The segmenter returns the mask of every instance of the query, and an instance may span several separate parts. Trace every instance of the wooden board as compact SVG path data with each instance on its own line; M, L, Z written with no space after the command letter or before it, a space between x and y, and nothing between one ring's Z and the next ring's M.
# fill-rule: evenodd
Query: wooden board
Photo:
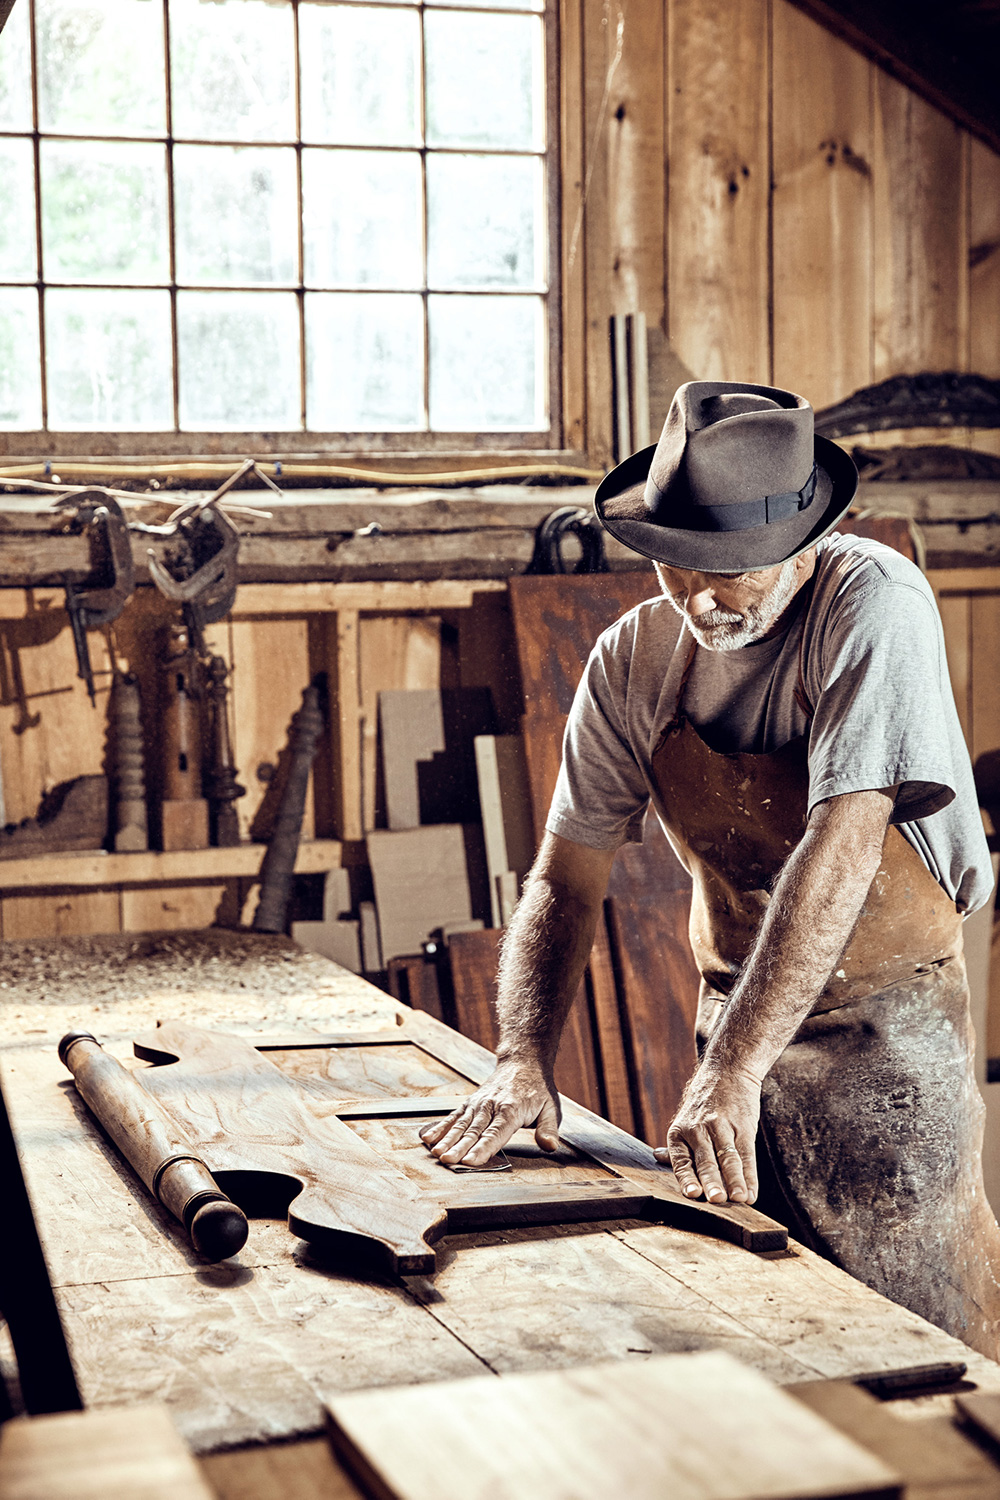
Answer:
M568 1102L559 1154L541 1157L529 1131L515 1142L520 1168L498 1178L491 1172L453 1172L430 1156L418 1140L419 1125L450 1111L490 1069L490 1053L457 1037L465 1067L448 1054L450 1032L440 1027L435 1046L432 1018L414 1013L412 1034L402 1031L289 1041L272 1038L255 1046L239 1038L170 1023L134 1044L137 1055L157 1066L137 1072L140 1082L169 1110L226 1192L250 1212L287 1211L290 1229L325 1254L373 1269L389 1268L398 1274L430 1274L437 1268L432 1244L443 1234L514 1224L546 1224L643 1217L698 1226L758 1250L779 1248L788 1241L783 1229L751 1208L694 1204L682 1197L670 1171L657 1165L648 1149ZM382 1073L375 1089L365 1054L374 1048ZM412 1086L414 1068L430 1082Z
M452 934L447 943L447 968L450 980L452 1023L462 1033L492 1052L496 1048L498 1037L496 1018L497 977L502 932L488 928L481 931ZM583 985L575 1000L561 1040L554 1071L556 1085L560 1092L599 1112L603 1112L598 1076L592 1065L593 1054L584 1044L590 1037L581 1029L586 1013L586 997Z
M870 383L871 255L871 63L786 0L776 0L773 11L772 72L774 179L772 206L773 279L780 292L773 300L773 383L805 395L818 411Z
M486 689L447 689L389 690L379 693L380 728L386 825L392 831L415 828L423 824L470 822L480 817L473 744L476 735L490 733L496 725Z
M873 169L874 192L873 245L874 252L873 381L899 373L968 369L967 174L963 133L955 124L881 69L873 69L874 94ZM946 441L956 433L937 428L932 441ZM916 441L915 431L901 435L902 442Z
M474 742L480 808L482 817L493 927L507 926L513 911L508 895L517 897L535 855L535 842L531 821L531 806L523 742L519 735L478 735ZM510 892L504 878L508 874L514 876Z
M84 1023L127 1063L133 1034L157 1018L210 1027L283 1028L302 1037L319 1026L360 1031L395 1026L397 1014L439 1053L450 1046L448 1063L409 1043L351 1048L352 1075L336 1098L308 1090L303 1097L317 1117L347 1095L391 1098L418 1090L451 1097L490 1071L490 1056L466 1039L281 938L213 931L169 940L75 939L6 949L0 1051L4 1087L84 1400L90 1408L162 1399L195 1452L293 1439L321 1424L320 1394L404 1383L569 1368L611 1359L639 1365L651 1354L720 1347L784 1383L966 1357L980 1389L1000 1389L1000 1369L912 1314L887 1301L799 1245L771 1255L752 1255L720 1238L638 1220L486 1230L438 1244L439 1269L433 1280L364 1278L324 1264L277 1219L253 1218L250 1240L237 1260L210 1269L197 1259L181 1229L131 1174L85 1113L54 1048L62 1032ZM313 1493L284 1447L255 1450L269 1466L278 1452L271 1490L260 1493L243 1471L247 1453L226 1454L248 1487L222 1492L244 1500L273 1500L275 1483L312 1500ZM605 1146L652 1161L651 1151L597 1121ZM330 1049L304 1049L322 1083ZM291 1056L270 1052L288 1073Z
M233 672L231 687L231 713L234 730L233 750L240 781L246 788L246 795L236 802L242 839L266 840L270 833L278 801L292 715L301 707L301 694L310 681L307 622L298 618L232 622ZM302 824L302 839L311 839L315 830L311 782Z
M486 905L479 828L457 824L440 824L400 831L374 830L366 839L378 914L383 963L398 956L418 953L435 929L482 915Z
M863 1388L843 1380L812 1381L787 1387L787 1393L877 1456L905 1480L908 1495L954 1499L961 1494L975 1500L995 1500L1000 1491L1000 1471L977 1445L961 1433L947 1416L926 1416L918 1421L905 1421Z
M770 382L768 229L769 177L768 5L765 0L744 0L739 6L720 0L668 0L670 42L667 79L669 186L667 234L667 328L674 351L697 379Z
M617 854L609 882L606 914L611 948L600 953L588 980L595 999L598 1056L607 1056L609 1073L598 1075L604 1106L621 1124L631 1116L638 1133L660 1145L693 1064L693 1020L698 986L687 935L690 882L652 816L642 845L628 845ZM626 611L657 594L654 575L638 572L631 575L588 575L566 578L526 578L510 581L511 598L527 711L522 723L536 834L540 838L559 769L564 722L589 652L600 633ZM578 1028L586 1022L578 1002L571 1013ZM607 982L613 977L617 996L617 1017ZM627 1071L629 1100L623 1097L622 1067Z
M172 1422L164 1405L145 1404L124 1409L64 1413L9 1421L0 1430L0 1491L6 1500L212 1500L213 1493Z
M660 594L656 577L650 566L625 573L518 577L508 582L526 716L568 714L586 659L601 632L638 603Z
M427 690L439 688L441 679L441 620L436 615L366 615L358 621L358 666L361 724L361 788L363 829L366 833L377 824L379 697L384 690Z
M667 1129L679 1105L683 1089L695 1066L694 1031L700 980L688 939L691 894L691 880L678 861L653 813L648 814L642 845L628 844L619 851L612 866L605 909L611 952L619 989L622 1038L631 1082L636 1133L651 1144L664 1145Z
M376 1500L563 1500L602 1500L619 1493L636 1500L711 1500L803 1500L810 1496L895 1496L902 1490L899 1475L811 1411L723 1352L654 1357L640 1367L617 1364L561 1372L348 1394L328 1401L330 1439L337 1455Z

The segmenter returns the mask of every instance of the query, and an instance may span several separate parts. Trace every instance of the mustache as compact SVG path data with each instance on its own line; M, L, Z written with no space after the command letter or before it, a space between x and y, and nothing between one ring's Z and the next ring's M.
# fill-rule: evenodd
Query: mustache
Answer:
M736 612L723 609L719 607L695 617L691 616L684 605L682 596L672 595L671 599L679 613L696 629L709 631L722 626L740 625L744 623L746 617Z

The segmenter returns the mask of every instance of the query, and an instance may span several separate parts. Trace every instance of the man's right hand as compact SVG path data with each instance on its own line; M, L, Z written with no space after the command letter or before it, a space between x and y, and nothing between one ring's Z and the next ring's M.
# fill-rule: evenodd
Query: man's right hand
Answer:
M434 1156L447 1165L484 1166L503 1148L520 1127L535 1125L535 1141L545 1151L556 1151L559 1141L560 1105L552 1083L538 1063L507 1059L499 1063L493 1075L457 1109L443 1119L426 1126L420 1132L421 1139Z

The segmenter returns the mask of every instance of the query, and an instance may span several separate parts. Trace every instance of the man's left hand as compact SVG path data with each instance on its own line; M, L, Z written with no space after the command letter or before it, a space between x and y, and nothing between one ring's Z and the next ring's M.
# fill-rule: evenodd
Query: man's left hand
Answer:
M696 1198L704 1194L711 1203L754 1203L758 1189L755 1143L760 1112L760 1082L746 1071L730 1066L722 1070L702 1064L690 1082L679 1110L667 1133L667 1146L655 1149L657 1160L672 1167L685 1197Z

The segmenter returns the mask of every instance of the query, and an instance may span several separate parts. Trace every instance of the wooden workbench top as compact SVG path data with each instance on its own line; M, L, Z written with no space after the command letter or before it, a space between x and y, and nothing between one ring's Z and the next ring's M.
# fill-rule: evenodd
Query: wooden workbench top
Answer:
M195 1451L203 1452L318 1430L322 1396L348 1389L494 1373L550 1369L691 1349L723 1348L784 1383L964 1357L981 1388L1000 1390L1000 1369L921 1319L883 1299L802 1247L769 1258L674 1228L630 1221L457 1236L440 1243L437 1277L365 1280L325 1269L280 1222L253 1220L249 1244L237 1259L209 1268L93 1126L55 1052L59 1035L75 1026L91 1030L122 1060L131 1056L131 1036L159 1020L187 1020L243 1033L372 1029L394 1024L397 1004L363 981L277 937L211 932L143 938L69 939L4 945L0 998L4 1084L85 1402L97 1406L163 1399Z

